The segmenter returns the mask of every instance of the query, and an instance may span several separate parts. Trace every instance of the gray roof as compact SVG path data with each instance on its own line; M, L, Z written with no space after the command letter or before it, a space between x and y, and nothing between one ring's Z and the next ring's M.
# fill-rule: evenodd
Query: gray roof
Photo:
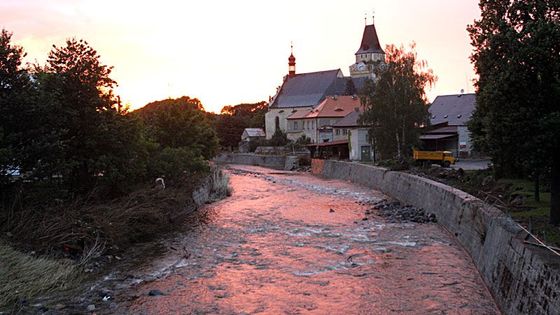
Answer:
M266 135L262 128L245 128L243 133L245 134L245 132L248 137L265 137Z
M357 111L352 111L347 115L332 126L335 128L343 128L356 127L361 126L358 122L358 120L361 114L361 112Z
M292 77L287 77L270 107L273 108L289 108L315 106L321 102L327 95L333 95L337 93L337 79L341 73L340 69L332 70L318 72L297 74Z
M360 90L364 87L365 83L368 78L366 77L353 78L351 77L344 77L342 78L338 78L336 82L335 94L340 95L344 95L345 93L346 88L347 80L350 79L353 81L355 89L356 89L356 94L359 94Z
M466 125L471 116L474 111L476 104L476 95L472 93L470 94L461 94L453 95L437 96L428 110L430 114L431 125L447 122L450 125Z

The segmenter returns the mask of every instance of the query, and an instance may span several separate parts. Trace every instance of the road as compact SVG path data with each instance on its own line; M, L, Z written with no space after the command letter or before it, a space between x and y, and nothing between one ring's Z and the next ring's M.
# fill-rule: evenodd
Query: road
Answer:
M464 170L482 170L487 169L491 162L492 161L487 159L483 160L470 160L466 159L468 160L461 160L457 161L454 165L451 166L452 168L457 169L461 168Z
M497 307L468 256L438 224L388 223L376 214L366 215L372 204L387 197L379 192L342 181L320 179L307 174L273 171L253 166L232 166L229 171L234 194L229 198L207 206L210 220L201 228L169 242L170 252L143 269L134 272L133 279L141 279L127 290L128 298L118 297L118 307L111 312L135 314L422 314L499 314Z

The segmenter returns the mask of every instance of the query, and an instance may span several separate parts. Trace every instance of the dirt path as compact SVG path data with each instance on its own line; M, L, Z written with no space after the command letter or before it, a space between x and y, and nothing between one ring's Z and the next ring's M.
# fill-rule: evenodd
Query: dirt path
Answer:
M385 198L381 193L341 181L320 179L304 174L276 172L258 167L235 166L230 169L233 197L208 206L211 219L203 228L170 242L169 247L175 249L143 270L137 271L133 278L154 280L141 282L128 289L126 295L117 296L115 313L154 314L296 314L305 313L328 314L495 314L499 311L466 253L437 224L389 223L374 215L363 221L370 204Z

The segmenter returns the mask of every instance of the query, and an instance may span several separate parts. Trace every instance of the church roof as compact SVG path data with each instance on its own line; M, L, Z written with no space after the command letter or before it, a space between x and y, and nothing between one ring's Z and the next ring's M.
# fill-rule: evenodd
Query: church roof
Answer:
M364 30L361 44L359 50L355 53L356 55L366 53L384 53L383 49L381 48L375 26L374 24L370 25L366 25Z
M466 125L471 116L474 111L476 104L476 95L472 93L470 94L462 94L437 96L428 110L430 114L431 124L433 125L447 122L449 126L458 125Z
M340 69L317 72L297 74L291 77L287 77L271 105L270 108L284 108L307 107L313 107L317 105L328 95L333 95L337 93L337 79L343 75Z

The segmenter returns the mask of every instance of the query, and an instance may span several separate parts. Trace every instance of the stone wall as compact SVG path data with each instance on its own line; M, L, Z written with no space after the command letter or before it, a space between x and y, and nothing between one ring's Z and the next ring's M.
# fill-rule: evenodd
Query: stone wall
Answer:
M214 159L216 163L227 164L234 164L251 165L267 167L275 169L284 170L286 163L286 156L268 155L262 155L247 153L221 153Z
M560 257L553 255L550 251L524 242L530 238L522 228L499 210L464 192L434 181L406 173L389 171L385 169L356 163L334 161L312 160L312 173L331 178L344 179L376 189L404 203L420 207L436 215L439 223L456 236L457 240L471 256L481 275L503 312L507 314L560 314Z

